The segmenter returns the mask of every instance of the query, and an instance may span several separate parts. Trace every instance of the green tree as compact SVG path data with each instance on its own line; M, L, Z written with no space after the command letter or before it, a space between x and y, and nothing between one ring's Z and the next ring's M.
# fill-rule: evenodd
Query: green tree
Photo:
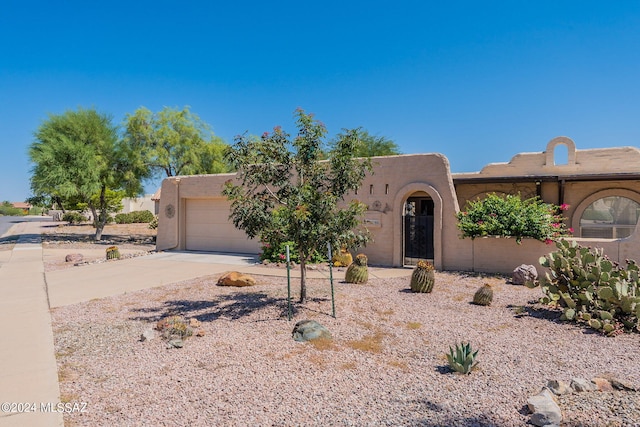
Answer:
M133 159L134 150L119 141L116 128L112 123L111 117L91 109L80 109L76 111L68 111L60 115L50 115L48 119L41 124L35 133L35 141L30 145L29 152L30 159L34 166L32 170L31 187L35 197L49 196L55 199L70 200L87 204L93 215L96 227L95 240L100 240L108 214L108 190L123 190L128 196L135 196L142 193L141 180L149 174L145 168L137 166Z
M383 136L372 135L366 130L360 128L357 131L358 138L360 139L361 143L358 148L356 154L359 157L365 157L384 156L401 154L398 145L393 141Z
M264 133L260 139L243 136L237 137L233 146L228 150L226 158L238 171L239 186L230 180L225 187L224 192L231 202L231 217L236 227L245 231L250 238L258 237L264 242L275 246L287 241L295 242L301 272L300 289L300 302L306 302L306 264L316 251L325 251L327 242L338 248L342 244L354 247L365 244L370 237L366 228L360 227L366 206L358 201L344 202L344 197L349 191L357 189L371 165L369 161L354 158L360 143L356 130L346 131L335 141L327 152L328 160L321 161L323 140L327 132L323 124L301 110L296 111L297 136L293 139L279 127L274 128L273 133Z
M138 155L138 161L150 168L152 176L171 176L228 172L228 168L223 159L224 151L227 146L220 137L215 136L208 125L186 107L181 110L165 107L159 113L154 113L142 106L132 114L128 114L125 120L124 138L127 143Z
M126 192L122 190L116 190L106 189L104 196L104 210L109 214L114 214L122 210L124 207L122 203L123 198L126 197ZM93 194L90 199L90 203L81 202L76 205L77 209L84 211L85 209L90 208L90 204L97 205L100 203L100 194ZM97 222L98 218L94 215L93 222L94 227L98 226Z
M23 209L16 208L8 201L3 201L0 205L0 216L23 216L24 214L22 210Z

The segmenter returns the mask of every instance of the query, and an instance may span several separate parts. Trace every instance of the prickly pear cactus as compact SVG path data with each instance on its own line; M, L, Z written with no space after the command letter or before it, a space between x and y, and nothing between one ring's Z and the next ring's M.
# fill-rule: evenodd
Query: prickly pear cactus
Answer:
M558 250L540 258L540 264L550 270L539 281L525 283L530 287L541 286L545 296L540 300L543 303L563 309L561 319L583 323L610 336L614 336L627 331L640 332L640 290L639 267L635 261L626 259L626 266L609 259L600 248L591 248L580 246L574 241L563 240L556 243Z
M120 258L120 254L119 250L117 246L111 246L106 249L106 258L107 260L118 259Z
M410 285L412 291L419 293L429 293L432 291L435 280L435 269L432 264L423 260L419 260L412 274Z
M473 303L477 305L487 306L490 305L493 299L493 289L490 284L486 283L475 292L473 299Z
M350 283L360 284L368 282L368 270L367 263L368 259L366 255L362 254L358 254L356 258L352 264L347 268L345 275L345 282Z

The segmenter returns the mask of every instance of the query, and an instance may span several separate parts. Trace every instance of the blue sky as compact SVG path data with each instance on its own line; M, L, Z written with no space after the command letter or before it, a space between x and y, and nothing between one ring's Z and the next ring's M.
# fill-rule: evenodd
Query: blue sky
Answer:
M453 172L479 171L486 163L508 161L519 152L543 151L548 141L560 135L572 137L579 149L640 145L640 1L561 1L332 1L315 2L215 1L40 1L4 0L0 14L0 200L21 201L30 195L30 163L26 152L36 129L48 115L87 106L112 115L116 124L142 105L156 112L166 106L182 108L186 104L228 142L243 132L259 135L279 124L293 134L293 111L299 106L325 123L332 135L344 128L365 127L370 133L394 139L404 153L440 152L448 157Z

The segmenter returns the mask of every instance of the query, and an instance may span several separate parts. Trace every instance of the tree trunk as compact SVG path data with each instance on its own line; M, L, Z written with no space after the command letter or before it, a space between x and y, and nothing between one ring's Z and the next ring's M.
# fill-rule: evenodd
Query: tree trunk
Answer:
M62 202L61 198L57 196L54 196L53 199L54 203L56 203L61 211L62 211L63 215L66 213Z
M92 203L89 203L89 207L91 211L92 215L92 221L94 228L97 228L98 224L98 216L96 208Z
M107 215L106 198L105 200L106 187L103 185L101 189L99 201L99 206L100 212L95 223L96 227L96 231L94 241L100 241L102 237L103 230L106 223Z
M300 263L300 270L301 274L300 285L300 298L299 302L301 303L305 303L307 298L306 293L306 262L305 257L301 256L299 257Z

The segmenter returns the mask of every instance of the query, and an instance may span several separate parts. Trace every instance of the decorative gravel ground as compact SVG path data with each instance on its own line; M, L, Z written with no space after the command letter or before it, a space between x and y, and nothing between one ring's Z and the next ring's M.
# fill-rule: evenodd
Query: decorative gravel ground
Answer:
M528 397L538 392L548 379L592 378L606 372L640 386L640 334L626 334L612 339L558 319L560 314L535 304L541 290L506 284L504 278L438 272L432 294L414 294L408 291L408 279L371 279L367 285L335 284L337 318L332 318L329 281L310 280L307 304L294 303L294 319L287 321L286 278L257 277L258 285L250 288L216 287L217 275L55 309L52 314L62 399L71 402L87 402L87 412L65 415L65 425L102 426L336 426L524 426L529 420L525 406ZM594 392L561 399L567 426L640 426L640 398L637 392ZM190 336L181 348L169 348L161 337L141 342L141 334L172 313L198 320L203 337ZM478 350L479 367L467 377L448 371L445 355L450 345L467 340ZM314 319L332 331L333 341L314 344L293 342L290 334L297 320ZM487 281L495 287L494 303L487 308L470 304L474 291ZM299 284L293 281L294 301Z
M44 255L44 267L46 272L73 267L74 263L65 261L65 255L73 253L79 253L83 255L83 263L93 263L105 260L107 247L114 245L118 246L123 259L147 254L155 250L155 242L156 230L149 229L148 224L109 224L104 229L102 238L99 242L94 241L95 229L90 225L84 224L78 225L52 224L42 226L42 236ZM51 255L54 251L56 255Z

